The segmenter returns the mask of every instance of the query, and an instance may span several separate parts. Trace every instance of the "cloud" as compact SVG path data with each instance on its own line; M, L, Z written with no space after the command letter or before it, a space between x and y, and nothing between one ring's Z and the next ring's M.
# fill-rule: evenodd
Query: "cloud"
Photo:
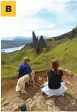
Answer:
M76 18L73 16L73 12L68 10L68 7L67 6L69 5L71 9L72 4L71 6L72 1L73 3L76 2L76 0L73 2L73 0L16 0L17 8L17 16L15 17L7 17L5 18L1 17L0 20L0 36L2 37L25 36L31 36L31 32L34 30L37 34L38 35L43 34L41 35L49 36L53 36L64 33L66 30L66 32L69 31L70 28L67 29L63 26L66 25L66 28L70 22L71 23L73 24L73 20L74 22ZM51 19L53 17L52 12L56 15L56 18L53 23L53 21L46 20L46 18L45 17L48 16L49 20L51 15ZM38 14L43 8L44 13L44 17L39 16L38 15ZM45 12L46 11L48 11L46 12L50 14L50 17L47 13L45 16ZM44 12L44 8L45 10ZM37 17L36 15L37 13ZM73 28L72 26L71 28Z
M62 1L56 0L16 0L17 4L17 16L30 15L35 14L41 10L42 9L47 9L49 11L57 11L55 12L61 13L65 11L65 7L66 3L70 2L72 0L60 0Z
M42 19L37 17L31 17L31 16L24 18L25 17L19 18L21 17L11 18L2 18L1 21L0 25L3 27L0 27L0 31L2 31L0 34L2 35L0 36L8 37L11 36L9 37L14 36L22 35L27 36L31 36L31 33L34 29L34 31L38 31L42 30L40 31L44 30L51 29L55 27L55 24L50 23Z
M25 17L21 18L19 17L13 18L9 18L5 19L7 18L2 18L2 20L0 24L2 27L0 27L0 31L1 37L7 37L5 38L9 37L22 36L31 37L32 35L32 31L34 30L37 36L42 35L49 37L56 36L62 34L71 30L74 26L68 27L63 28L65 29L60 28L56 28L56 25L50 22L44 20L44 19L36 17L32 17L31 16L24 18Z
M43 30L51 28L51 29L55 27L55 24L49 22L44 20L44 19L37 17L33 17L29 18L29 17L25 19L24 20L24 24L23 22L24 30L29 31L36 30L34 31L39 30L37 31L42 30Z
M17 18L8 18L10 17L7 18L3 17L5 18L0 18L0 32L1 30L0 35L2 37L10 37L15 36L19 33L20 29L20 19L16 17Z
M17 16L24 16L25 15L26 16L35 14L40 11L40 10L45 9L49 11L55 11L59 13L65 12L66 10L66 4L67 4L71 3L69 4L76 3L76 0L16 0L16 4L17 8L16 6L17 14ZM1 0L4 1L6 0Z

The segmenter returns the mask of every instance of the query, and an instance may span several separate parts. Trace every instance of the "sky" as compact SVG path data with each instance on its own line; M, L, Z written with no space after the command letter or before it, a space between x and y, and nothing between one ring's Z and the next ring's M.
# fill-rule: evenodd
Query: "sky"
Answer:
M32 31L36 31L35 32L37 36L43 35L47 37L51 37L60 35L67 32L71 30L75 27L77 26L77 0L16 0L16 17L0 17L0 37L5 38L19 36L32 37ZM1 0L3 1L5 0Z

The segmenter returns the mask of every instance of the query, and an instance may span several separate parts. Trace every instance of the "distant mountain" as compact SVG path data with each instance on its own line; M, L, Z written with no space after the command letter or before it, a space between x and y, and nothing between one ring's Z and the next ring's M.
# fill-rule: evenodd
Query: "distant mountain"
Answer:
M53 37L54 40L60 40L66 38L73 39L73 38L77 37L77 25L73 30L67 33L63 34L59 36Z
M31 42L32 42L32 38L20 37L16 37L12 40L7 40L9 39L5 40L1 40L1 49L6 48L19 47L17 46L25 45Z
M7 41L5 38L1 39L1 48L3 49L4 48L8 48L17 47L21 45L25 45L31 42L32 42L32 37L28 37L16 36L18 37L13 37L7 38ZM60 35L61 36L52 37L52 39L57 40L61 40L66 38L71 39L72 39L76 37L77 39L77 25L73 30L64 34ZM44 36L43 36L45 40L49 38ZM41 36L37 36L39 40L40 37ZM13 38L14 38L14 39L13 40Z

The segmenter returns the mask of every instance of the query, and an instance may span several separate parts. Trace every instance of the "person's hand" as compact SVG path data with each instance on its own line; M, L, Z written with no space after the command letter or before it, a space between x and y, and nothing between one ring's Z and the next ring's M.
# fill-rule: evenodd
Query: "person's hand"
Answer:
M36 88L36 85L34 84L33 83L33 87Z
M33 87L35 87L35 83L33 83Z
M35 77L35 73L36 72L32 71L33 76Z

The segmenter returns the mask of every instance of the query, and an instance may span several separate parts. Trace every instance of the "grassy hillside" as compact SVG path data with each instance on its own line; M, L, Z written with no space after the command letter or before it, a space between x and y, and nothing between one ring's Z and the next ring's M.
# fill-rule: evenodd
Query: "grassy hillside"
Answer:
M23 58L26 56L29 56L31 60L31 63L30 64L32 68L34 71L38 71L45 70L49 68L49 61L53 59L58 59L60 63L61 67L68 69L76 73L77 73L77 38L75 38L71 40L70 39L60 40L56 41L51 39L48 39L46 42L49 48L48 52L47 53L44 49L43 52L40 54L36 54L34 50L31 47L30 49L30 45L26 50L25 48L20 51L14 52L10 54L2 54L2 60L1 58L2 64L2 78L13 78L17 76L17 72L19 65L23 62Z

